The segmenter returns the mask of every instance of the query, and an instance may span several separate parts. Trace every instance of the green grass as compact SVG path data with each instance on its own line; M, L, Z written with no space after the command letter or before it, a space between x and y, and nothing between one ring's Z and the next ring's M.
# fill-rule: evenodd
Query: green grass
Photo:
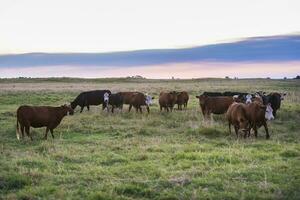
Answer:
M228 80L216 79L194 80L140 80L133 82L124 79L104 80L51 79L47 80L34 79L22 81L11 79L0 82L0 198L7 199L300 199L300 193L300 86L300 82L292 80ZM112 88L116 91L138 90L155 94L156 100L149 114L127 113L127 105L122 113L108 114L101 111L99 107L93 107L90 112L85 111L81 114L77 111L74 116L67 116L54 132L56 139L49 137L47 141L42 139L45 129L31 129L34 136L33 143L27 138L23 141L17 141L15 133L16 113L17 106L24 104L37 105L60 105L71 101L79 92L88 88ZM269 123L271 139L266 141L263 128L259 129L259 138L236 139L235 134L229 135L227 123L224 116L214 116L213 122L204 122L195 94L204 91L254 91L259 90L285 92L289 94L283 103L276 120ZM187 111L175 111L171 113L159 113L156 96L162 90L187 90L191 94ZM61 84L61 88L54 89L48 82ZM34 85L34 90L27 87Z

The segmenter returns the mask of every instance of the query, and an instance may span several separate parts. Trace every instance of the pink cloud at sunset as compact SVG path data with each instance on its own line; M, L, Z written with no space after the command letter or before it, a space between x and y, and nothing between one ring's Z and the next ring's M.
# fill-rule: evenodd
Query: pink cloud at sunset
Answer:
M161 65L126 67L108 67L66 66L28 67L20 68L16 67L0 68L0 78L19 77L76 77L93 78L116 77L122 77L140 75L147 78L152 78L156 79L163 78L167 79L172 77L179 78L194 78L215 77L224 78L225 76L243 78L258 78L273 77L271 78L295 77L300 71L300 62L283 62L269 63L265 62L261 63L248 63L246 62L236 63L205 62L200 62L196 63L178 63Z

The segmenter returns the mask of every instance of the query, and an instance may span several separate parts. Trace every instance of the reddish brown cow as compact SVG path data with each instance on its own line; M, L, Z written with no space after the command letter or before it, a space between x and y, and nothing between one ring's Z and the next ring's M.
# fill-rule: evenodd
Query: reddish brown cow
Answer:
M228 121L230 135L231 133L231 125L233 125L235 130L236 135L238 138L238 131L241 130L244 134L245 139L249 130L249 122L247 116L247 110L246 105L242 103L238 103L234 102L229 107L226 113L226 117Z
M177 98L177 92L173 91L171 92L161 92L159 98L159 99L160 110L161 112L163 107L168 113L170 109L171 113L172 112L175 102L176 104Z
M136 112L140 111L142 114L142 110L141 106L146 106L147 111L148 113L150 112L149 105L151 105L154 98L148 95L143 94L138 92L139 93L134 93L128 101L129 103L129 113L132 107L133 106L136 110Z
M50 129L50 131L52 136L54 139L53 131L60 123L63 118L68 114L73 115L74 111L73 110L70 106L64 105L59 107L41 106L31 106L23 105L25 106L20 106L17 111L17 128L16 132L18 140L19 140L20 136L19 131L20 133L19 126L20 125L21 132L22 134L22 138L24 138L24 128L28 138L29 136L32 141L33 139L30 133L30 127L38 128L41 127L46 127L46 130L44 138L47 139L47 135Z
M177 100L176 103L178 106L178 110L182 110L182 106L183 104L185 109L187 108L187 104L189 99L189 96L187 92L185 91L181 91L183 92L179 92L177 96Z
M255 135L256 138L257 136L257 129L262 126L264 126L266 133L266 139L269 139L270 137L268 130L268 127L266 121L274 119L273 112L271 105L272 104L269 104L266 106L260 103L256 102L252 102L246 106L247 108L247 117L250 123L251 127L252 128L253 128ZM249 130L249 135L247 136L250 136L250 132Z
M138 93L143 94L139 92L119 92L119 93L123 98L123 103L126 104L130 104L133 94L134 95Z
M211 113L216 114L223 114L227 111L229 107L234 101L233 97L221 96L211 97L204 95L196 96L199 100L199 104L201 108L204 118L209 119L211 114Z

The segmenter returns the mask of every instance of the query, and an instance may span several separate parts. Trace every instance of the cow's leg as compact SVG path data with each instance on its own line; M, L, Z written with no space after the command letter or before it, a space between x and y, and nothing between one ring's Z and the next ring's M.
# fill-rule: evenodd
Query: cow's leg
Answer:
M257 138L257 127L255 123L253 126L254 133L256 138Z
M140 105L139 107L140 113L142 113L142 109Z
M90 106L88 104L87 106L88 112L90 110Z
M51 134L53 139L54 139L53 129L50 129Z
M25 131L28 137L30 137L31 141L33 141L33 139L30 133L30 126L25 126Z
M50 128L46 127L45 136L44 134L44 139L47 140L47 136L49 131L49 129Z
M169 107L167 105L165 109L168 111L166 112L169 112Z
M24 139L24 132L25 126L23 125L21 125L21 129L22 139Z
M130 112L132 107L131 103L129 106L129 111L127 112Z
M80 114L81 112L82 114L84 107L85 106L81 106Z
M206 111L204 115L204 117L207 121L208 120L211 118L211 115L209 111Z
M250 137L251 129L251 125L248 130L248 134L247 137Z
M244 133L244 138L247 138L248 132L247 131L243 131Z
M114 105L112 105L112 110L111 110L113 114L114 112Z
M148 114L150 113L150 110L148 104L147 107L146 106Z
M138 107L135 107L137 114L139 110L139 108Z
M273 109L273 114L274 118L276 118L276 114L277 110L275 109Z
M269 139L270 137L267 124L266 125L266 121L263 125L265 129L266 133L266 139Z
M238 126L235 125L234 127L237 138L238 138L238 128L239 130Z

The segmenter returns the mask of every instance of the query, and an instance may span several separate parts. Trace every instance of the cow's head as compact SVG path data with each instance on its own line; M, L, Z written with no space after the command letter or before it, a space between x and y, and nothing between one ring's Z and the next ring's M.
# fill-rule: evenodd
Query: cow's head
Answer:
M245 101L246 104L250 104L252 101L252 95L251 94L247 94L245 97L246 100Z
M151 101L155 98L150 96L151 95L146 94L145 97L145 102L147 106L149 106L153 104L153 101Z
M250 126L248 119L245 117L241 117L237 120L239 120L239 130L245 134L249 131L249 124Z
M243 96L237 95L235 95L231 98L233 98L234 102L238 102L239 103L243 102Z
M77 107L77 103L75 103L74 101L70 103L70 105L73 110Z
M286 93L281 93L280 95L280 99L283 100L284 100L284 99L286 95Z
M199 103L200 105L204 105L206 101L208 98L208 96L206 95L199 95L201 96L197 96L195 97L199 99Z
M177 97L179 93L180 92L172 91L168 93L170 94L172 99L171 100L174 104L177 100Z
M109 98L110 94L106 92L105 94L104 92L103 100L106 105L108 105L109 101Z
M270 103L269 102L266 106L265 117L267 120L273 120L274 119L273 110Z
M74 114L74 110L71 105L69 105L65 104L61 106L66 112L67 115L73 115Z

